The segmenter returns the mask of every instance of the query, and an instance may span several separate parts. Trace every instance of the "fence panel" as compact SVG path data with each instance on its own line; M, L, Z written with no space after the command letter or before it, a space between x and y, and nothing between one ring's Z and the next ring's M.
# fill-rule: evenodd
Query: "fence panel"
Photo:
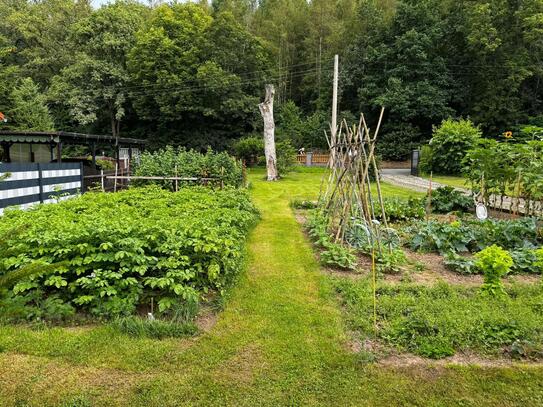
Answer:
M5 179L0 180L0 214L3 213L4 209L11 206L18 206L23 209L37 203L43 203L54 202L58 199L64 199L79 192L82 186L82 164L78 163L52 163L48 164L36 163L27 163L21 164L10 163L0 164L0 178L8 174Z

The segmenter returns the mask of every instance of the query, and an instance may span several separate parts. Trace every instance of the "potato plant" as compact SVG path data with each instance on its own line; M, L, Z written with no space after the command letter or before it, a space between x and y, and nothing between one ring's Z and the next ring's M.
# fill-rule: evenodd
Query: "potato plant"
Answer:
M242 267L244 237L258 216L245 191L230 189L215 191L201 187L188 188L174 194L155 187L133 189L114 194L90 193L53 205L41 205L28 211L8 210L0 220L0 277L9 282L7 298L18 304L19 317L49 316L43 313L42 305L54 299L54 305L67 315L78 312L106 318L134 313L138 307L147 306L152 297L160 312L166 312L188 302L196 302L201 295L211 290L222 293ZM18 279L5 279L31 264L38 265L33 272Z

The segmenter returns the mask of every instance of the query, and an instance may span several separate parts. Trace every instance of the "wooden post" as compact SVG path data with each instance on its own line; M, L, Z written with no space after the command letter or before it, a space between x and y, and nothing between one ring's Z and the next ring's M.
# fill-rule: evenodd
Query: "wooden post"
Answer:
M104 177L104 172L102 168L101 171L101 186L102 192L105 192Z
M267 174L267 181L274 181L278 178L275 143L274 136L275 126L273 112L273 100L275 92L274 86L271 83L266 86L266 94L264 102L260 103L259 107L264 123L264 139Z
M115 171L114 188L114 192L118 191L117 190L117 183L118 169L119 165L118 167L118 162L116 162L115 167Z
M62 161L62 143L59 139L59 142L57 144L57 163L61 163Z
M431 208L432 190L432 185L433 171L430 172L429 187L428 194L427 209L426 220L428 220L431 212Z
M90 146L91 146L92 164L93 172L96 168L96 143L92 142Z

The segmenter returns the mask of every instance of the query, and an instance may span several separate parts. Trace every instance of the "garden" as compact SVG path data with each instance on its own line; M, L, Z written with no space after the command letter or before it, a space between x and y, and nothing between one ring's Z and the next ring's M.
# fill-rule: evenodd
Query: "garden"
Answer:
M531 141L519 145L507 144L502 149L497 141L477 140L469 143L476 146L458 153L447 147L449 154L465 155L464 163L471 176L474 187L471 195L448 186L429 191L426 195L414 193L409 198L389 197L382 193L378 178L372 176L372 139L355 127L331 144L340 146L334 154L342 164L325 178L318 201L296 200L291 203L315 247L319 261L328 269L339 297L359 353L371 361L403 359L415 356L430 359L454 358L467 362L477 359L502 362L506 360L540 361L543 357L542 303L543 299L543 223L540 217L541 189L533 186L532 178L541 183L541 142ZM504 212L492 211L490 216L476 216L475 205L501 203L509 190L517 192L507 205L494 206ZM438 131L451 133L447 126L458 127L458 123L446 122ZM497 161L495 151L506 154L508 161ZM497 165L501 172L496 178L489 176ZM437 136L433 139L432 150L438 152ZM357 156L350 152L360 150L371 153ZM524 203L522 217L519 208L519 200ZM454 140L458 140L466 131L459 131ZM506 177L509 172L518 175ZM460 122L463 127L470 123Z
M2 322L40 324L80 324L103 321L128 332L155 337L193 335L197 330L194 321L200 306L217 303L238 276L244 265L244 244L247 234L258 218L258 213L245 189L241 188L243 181L241 164L226 154L209 152L205 154L169 148L142 156L136 174L162 175L176 171L186 176L215 177L220 181L206 186L192 185L173 193L172 181L138 181L160 185L141 185L116 193L92 192L51 205L40 205L30 210L7 210L0 222L0 275Z

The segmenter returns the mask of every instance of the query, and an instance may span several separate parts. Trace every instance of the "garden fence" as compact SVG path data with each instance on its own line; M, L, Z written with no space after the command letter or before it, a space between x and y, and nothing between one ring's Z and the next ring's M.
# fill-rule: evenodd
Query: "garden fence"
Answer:
M297 162L302 165L309 166L327 166L329 161L329 154L322 154L307 152L309 153L299 154L297 156Z
M0 215L6 207L17 206L24 209L38 203L49 203L64 199L81 191L83 172L81 163L5 163L0 165L0 207Z

